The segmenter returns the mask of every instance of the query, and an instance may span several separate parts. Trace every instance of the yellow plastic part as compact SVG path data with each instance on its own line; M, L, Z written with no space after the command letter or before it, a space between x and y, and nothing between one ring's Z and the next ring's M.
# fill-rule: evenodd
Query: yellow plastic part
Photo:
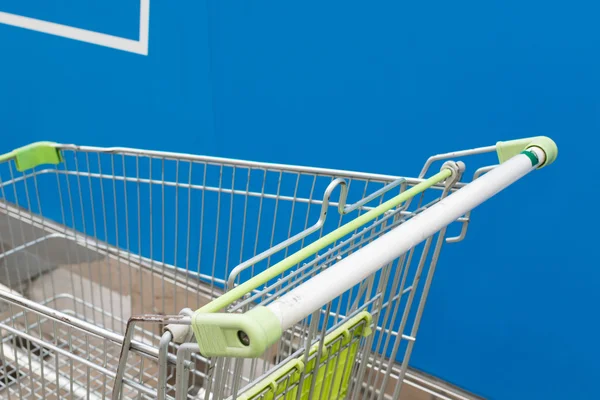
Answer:
M537 169L542 168L553 163L556 159L558 154L558 149L556 143L551 138L544 136L534 137L501 142L497 142L496 146L499 162L502 163L522 152L532 147L537 147L543 150L546 156L544 163L540 164Z
M325 337L317 370L314 369L317 362L316 357L309 358L307 365L303 365L304 356L291 360L285 365L238 397L239 400L253 400L257 399L272 400L277 399L296 400L298 385L303 374L301 400L336 400L346 398L355 359L360 343L358 339L348 346L357 336L368 337L372 332L371 327L372 317L369 312L363 311L347 321L340 327ZM316 354L320 344L316 343L311 348L309 356ZM312 396L308 398L313 379L316 379Z
M62 160L60 150L56 149L56 144L52 142L37 142L14 150L6 154L0 155L0 162L14 160L17 170L23 172L41 165L48 164L59 164Z

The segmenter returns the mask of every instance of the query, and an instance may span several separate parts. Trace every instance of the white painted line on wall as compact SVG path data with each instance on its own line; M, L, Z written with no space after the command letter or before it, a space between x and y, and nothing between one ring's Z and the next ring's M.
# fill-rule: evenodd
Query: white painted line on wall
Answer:
M140 54L148 55L149 41L149 30L150 8L150 0L141 0L140 7L139 37L139 42L144 52Z
M141 0L140 5L139 40L135 40L83 29L70 26L4 12L0 11L0 23L75 40L142 55L148 55L149 39L149 30L150 0Z

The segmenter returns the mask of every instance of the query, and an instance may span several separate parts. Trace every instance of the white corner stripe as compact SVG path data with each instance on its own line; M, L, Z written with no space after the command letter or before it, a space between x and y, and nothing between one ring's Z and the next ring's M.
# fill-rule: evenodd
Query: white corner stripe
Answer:
M148 55L149 31L150 7L150 0L141 0L140 7L139 35L139 42L145 49L144 55Z
M140 36L139 40L134 40L78 28L23 16L8 13L0 11L0 23L71 39L116 49L142 55L148 55L149 17L150 0L141 0L140 9L140 19L139 23L140 31Z

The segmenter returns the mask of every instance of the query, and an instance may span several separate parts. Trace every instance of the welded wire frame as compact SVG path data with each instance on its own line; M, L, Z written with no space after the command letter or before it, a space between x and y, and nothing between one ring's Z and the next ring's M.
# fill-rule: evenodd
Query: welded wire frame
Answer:
M252 162L173 153L60 145L63 162L55 166L40 166L25 172L17 171L13 162L0 163L0 338L3 344L0 371L0 396L8 393L15 398L50 398L54 395L79 397L110 396L128 317L135 314L176 314L186 307L196 309L222 294L225 288L245 281L333 229L419 183L422 179ZM295 355L360 309L370 310L377 326L370 342L363 343L352 379L352 394L367 384L371 398L383 398L378 371L401 382L406 364L398 354L410 352L416 336L411 334L415 296L423 296L418 287L423 270L431 270L437 256L425 262L431 249L428 241L288 331L264 358L245 361L201 356L195 343L179 345L163 341L161 326L139 324L133 339L123 391L125 397L216 399L232 396ZM231 305L229 312L240 312L271 301L439 200L448 188L440 184L359 229ZM346 185L347 197L339 200L340 177ZM413 251L423 251L420 261L413 260ZM407 312L404 326L397 317ZM465 232L468 218L461 220ZM164 384L156 377L165 375ZM457 183L451 191L465 184Z
M338 176L325 170L296 168L209 158L139 151L112 152L105 149L63 146L63 162L54 168L40 167L20 174L11 162L0 165L0 214L4 223L0 242L3 260L26 253L26 267L16 272L18 277L5 273L0 282L8 287L29 286L37 273L45 272L43 262L66 264L92 264L97 253L112 257L116 262L104 285L113 287L127 275L129 264L141 265L159 278L177 276L177 282L185 286L196 286L199 277L206 284L205 293L209 298L219 295L230 272L235 266L297 233L306 230L319 219L325 188ZM419 182L407 179L402 185L347 215L330 215L316 232L251 268L239 277L241 281L276 262L294 250L396 194ZM356 202L398 178L356 173L355 177L341 175L348 184L348 203ZM153 302L141 308L174 313L179 311ZM69 251L56 250L57 244L77 248ZM49 297L58 289L52 287L47 289ZM328 208L334 209L339 203L331 201ZM191 308L203 303L198 297ZM126 288L117 288L116 292L122 293Z
M0 391L16 398L50 398L54 395L110 396L127 319L133 314L155 313L176 314L185 306L194 309L221 295L234 267L303 232L309 233L247 268L233 278L234 285L264 270L297 249L423 180L391 176L230 160L181 154L127 149L108 149L60 145L63 162L55 166L42 166L23 172L17 171L13 162L0 163L0 281L0 323L3 357ZM161 343L161 330L149 325L137 327L123 392L153 398L157 395L156 364L164 368L167 382L164 390L168 398L175 395L177 374L175 356L180 346ZM414 215L407 208L411 202L381 218L300 265L234 305L232 313L270 301L373 238L403 216ZM308 320L285 335L272 358L260 369L254 359L247 368L232 364L228 371L243 370L238 389L299 350L306 339ZM217 377L214 361L193 353L186 362L187 384L183 390L188 398L201 396L200 388L209 392ZM335 326L354 308L338 302L331 310L326 326ZM347 187L347 197L341 205L336 196L336 178L342 178ZM439 199L443 186L435 186L424 198ZM161 359L159 350L165 347L167 355Z

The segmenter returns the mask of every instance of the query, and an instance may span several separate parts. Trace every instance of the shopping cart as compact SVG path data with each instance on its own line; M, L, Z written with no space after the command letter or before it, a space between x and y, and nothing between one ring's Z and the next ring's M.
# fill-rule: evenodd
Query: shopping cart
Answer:
M145 150L36 143L0 156L0 397L10 399L106 398L165 399L399 399L403 382L411 383L408 364L442 244L464 239L473 208L531 171L554 162L557 146L546 137L500 142L492 146L429 157L418 178L263 163ZM501 164L479 168L470 183L462 179L465 166L461 158L496 151ZM448 225L457 225L458 236L445 237ZM429 172L439 162L439 172Z

